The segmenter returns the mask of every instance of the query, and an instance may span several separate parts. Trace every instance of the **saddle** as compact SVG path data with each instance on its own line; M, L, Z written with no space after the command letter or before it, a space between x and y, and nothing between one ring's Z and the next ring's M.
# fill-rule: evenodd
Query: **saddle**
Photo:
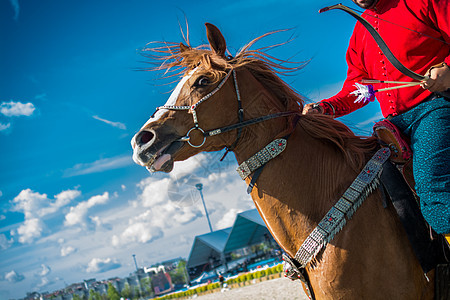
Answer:
M402 134L396 126L385 118L384 120L377 122L373 127L373 134L378 140L379 144L383 147L389 147L391 154L390 160L394 163L402 174L405 180L416 198L418 198L414 188L415 184L413 175L412 160L412 151L409 145L410 143L409 138Z
M373 127L373 135L378 138L380 144L385 147L389 147L391 151L391 161L398 164L404 164L408 162L412 157L412 152L409 146L410 142L408 138L402 134L396 126L388 120L384 118L384 120L377 122Z

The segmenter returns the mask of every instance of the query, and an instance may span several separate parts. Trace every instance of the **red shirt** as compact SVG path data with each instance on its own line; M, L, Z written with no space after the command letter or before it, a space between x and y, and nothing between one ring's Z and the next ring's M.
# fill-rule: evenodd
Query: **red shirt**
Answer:
M375 7L364 12L363 17L372 24L384 39L387 45L400 62L408 68L419 74L425 75L431 66L444 62L450 65L450 2L446 0L380 0ZM363 103L354 103L356 96L349 94L355 90L354 84L362 79L373 79L395 81L415 81L401 73L389 62L366 29L358 21L352 34L346 56L348 67L347 77L341 91L333 97L323 100L333 105L336 117L347 114L363 106ZM376 97L379 102L384 116L400 114L411 109L426 99L432 93L417 86L376 93ZM374 89L384 88L394 85L386 84L373 84ZM331 108L327 105L321 104L326 113L332 114Z

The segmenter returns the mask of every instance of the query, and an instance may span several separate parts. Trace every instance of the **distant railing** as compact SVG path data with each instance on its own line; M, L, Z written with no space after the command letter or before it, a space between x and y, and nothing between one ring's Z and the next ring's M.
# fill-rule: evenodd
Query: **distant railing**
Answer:
M229 278L225 281L227 288L231 288L231 289L267 280L278 278L282 276L283 266L280 262L280 264L270 267L263 267L250 272L242 273L236 276ZM217 292L221 290L221 286L220 282L215 282L213 283L205 284L190 288L190 289L169 294L156 298L154 300L179 299L186 299L191 297L197 294L198 296L211 293Z

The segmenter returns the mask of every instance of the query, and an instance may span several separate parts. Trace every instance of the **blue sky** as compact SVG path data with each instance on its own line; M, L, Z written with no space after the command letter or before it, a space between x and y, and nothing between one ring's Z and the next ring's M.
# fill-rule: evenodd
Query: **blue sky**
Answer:
M252 39L271 30L293 28L288 32L279 34L259 43L256 47L288 40L292 35L296 38L289 44L270 53L277 57L311 61L303 70L284 79L301 93L313 100L319 100L339 91L346 73L345 52L355 21L343 13L335 11L318 14L319 9L337 1L295 1L281 0L211 1L206 5L204 1L115 1L53 0L37 1L1 0L0 5L0 157L0 299L24 297L26 291L51 291L88 278L104 279L114 276L127 276L135 268L131 255L135 253L139 266L148 266L156 262L180 256L187 257L195 235L209 232L194 184L203 182L205 195L214 229L230 226L236 213L254 207L245 192L245 186L234 171L236 164L231 154L223 164L217 163L221 153L202 154L182 163L177 163L172 174L151 174L132 162L130 140L158 105L164 104L172 87L156 80L162 74L136 71L147 66L139 51L150 41L182 42L178 22L184 24L185 15L189 22L191 45L206 43L204 23L209 21L220 28L232 54ZM358 132L368 134L373 121L382 117L376 103L342 119Z

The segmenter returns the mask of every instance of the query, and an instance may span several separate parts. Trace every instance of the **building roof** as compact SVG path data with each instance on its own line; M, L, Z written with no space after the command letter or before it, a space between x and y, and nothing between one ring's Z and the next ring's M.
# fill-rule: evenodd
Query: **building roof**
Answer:
M230 234L227 241L223 252L226 253L252 245L263 242L266 234L270 234L267 228L259 214L257 210L253 209L238 214L235 221Z
M208 262L210 257L220 258L224 248L227 240L231 231L231 227L225 229L219 230L209 233L197 236L195 238L187 263L186 267L192 267L204 264Z
M256 209L252 209L238 214L232 227L197 236L195 238L186 266L189 268L205 264L209 262L210 258L220 259L222 255L251 245L259 243L265 240L266 234L270 234L267 228Z

